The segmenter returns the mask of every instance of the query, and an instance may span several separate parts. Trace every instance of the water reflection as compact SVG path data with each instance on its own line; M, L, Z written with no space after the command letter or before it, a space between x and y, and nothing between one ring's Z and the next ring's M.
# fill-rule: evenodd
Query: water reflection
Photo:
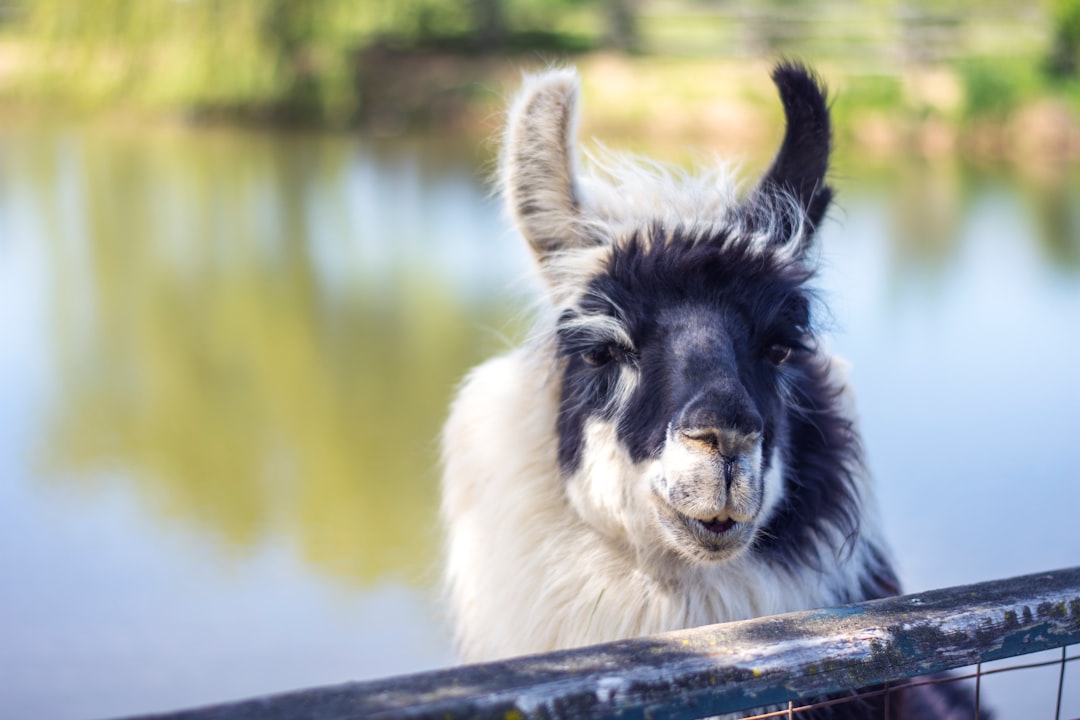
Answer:
M94 483L102 468L121 469L149 510L213 533L228 551L250 550L269 537L289 536L311 564L331 574L368 583L389 575L426 583L436 554L436 436L454 385L468 366L500 347L499 332L514 334L522 297L506 293L527 264L518 243L509 236L475 169L478 159L431 140L372 144L334 136L97 131L26 133L7 142L8 217L23 218L15 240L44 250L49 355L56 364L37 474L50 483ZM1016 203L1038 232L1019 226L1006 244L1040 247L1046 265L1071 278L1080 267L1080 216L1076 175L1053 171L1018 182L948 163L855 169L841 160L839 209L829 233L860 233L859 212L884 241L870 239L870 252L881 252L886 317L911 297L928 309L945 303L968 258L966 226L992 208Z
M428 603L437 560L437 434L454 386L468 367L520 334L528 261L475 169L485 163L460 144L415 140L375 143L343 137L113 129L5 129L0 135L0 511L1 538L20 550L0 553L0 567L18 590L6 596L0 666L20 671L19 694L0 698L0 714L91 716L135 712L429 667L449 657ZM1080 174L1059 168L1024 177L952 164L868 166L839 158L839 204L822 231L827 270L821 280L835 316L835 346L853 362L870 461L881 488L885 525L910 590L1075 564L1080 545L1068 530L1078 497L1080 392L1073 365L1080 338L1067 332L1080 314ZM68 713L55 710L60 684L75 698L93 697L105 678L128 678L167 659L177 668L202 668L211 679L173 679L170 693L133 681ZM157 627L163 614L184 629L144 646L133 628ZM403 658L400 627L414 630L416 655ZM297 626L324 643L314 651L287 631ZM102 637L120 638L135 651L102 652ZM39 653L43 635L49 648L77 645L83 655ZM78 513L101 514L76 534L67 526ZM240 591L230 582L237 567L254 568ZM244 656L246 686L227 658ZM175 547L159 539L170 532L186 538ZM82 592L77 613L67 599ZM211 572L222 556L228 571Z
M1049 172L1028 178L1023 185L1024 196L1033 206L1032 216L1037 224L1036 237L1040 239L1049 263L1070 275L1075 275L1080 269L1080 203L1076 202L1080 194L1080 179L1075 172L1067 172L1065 168L1050 168Z
M147 138L104 133L66 139L34 157L30 215L43 221L34 241L46 243L52 277L52 340L58 368L42 467L44 476L65 482L93 482L95 468L121 467L149 509L214 532L228 549L252 548L271 533L291 536L312 564L335 575L369 582L388 575L421 580L435 555L435 439L452 387L466 368L498 343L490 328L504 328L508 319L498 312L469 305L439 266L439 257L457 249L434 247L447 237L434 233L415 209L426 208L433 218L464 214L455 197L440 198L439 155L412 148L404 163L340 138L163 135ZM454 177L475 226L495 222L478 186Z

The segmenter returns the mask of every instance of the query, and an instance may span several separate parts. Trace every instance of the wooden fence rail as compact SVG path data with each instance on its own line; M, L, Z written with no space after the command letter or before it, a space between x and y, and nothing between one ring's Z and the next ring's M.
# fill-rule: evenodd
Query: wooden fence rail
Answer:
M526 718L695 718L825 695L1004 658L1080 643L1080 567L875 601L679 631L630 640L491 663L296 692L158 716L178 720L301 719L493 718L519 720Z

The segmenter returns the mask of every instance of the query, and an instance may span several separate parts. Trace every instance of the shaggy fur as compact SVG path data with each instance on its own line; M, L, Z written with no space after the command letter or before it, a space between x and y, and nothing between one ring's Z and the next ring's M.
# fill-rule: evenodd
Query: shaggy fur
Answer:
M474 369L460 389L444 431L443 519L448 532L446 574L460 655L467 661L488 660L892 595L899 590L877 522L873 491L864 469L843 365L825 352L815 333L813 238L833 195L825 180L831 140L826 96L811 72L795 64L780 64L773 73L787 117L787 132L772 167L742 202L728 173L721 169L692 176L644 161L609 156L593 162L592 173L580 173L574 143L579 85L572 70L555 70L526 80L509 113L499 180L507 208L532 250L549 292L535 335L525 345ZM854 703L828 716L874 717L879 707ZM892 713L902 709L903 696L893 700Z

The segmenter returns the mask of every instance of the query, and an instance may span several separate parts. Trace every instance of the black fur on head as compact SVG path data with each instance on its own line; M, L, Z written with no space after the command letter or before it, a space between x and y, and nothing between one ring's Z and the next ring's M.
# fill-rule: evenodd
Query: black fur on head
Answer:
M833 194L825 182L832 136L825 93L811 71L786 61L772 73L788 119L784 139L768 172L745 201L711 226L665 227L659 220L611 243L604 268L592 276L576 303L561 314L556 336L563 369L557 455L564 474L571 475L582 465L589 418L613 422L618 440L634 464L660 459L677 440L705 459L693 462L707 465L731 484L741 461L748 475L766 475L780 464L782 487L751 540L754 549L786 563L811 562L826 536L853 537L858 530L858 503L852 475L861 469L858 437L840 404L840 390L817 344L812 316L813 294L807 285L816 271L807 253ZM745 483L742 508L748 516L767 505L769 492L761 477ZM895 583L890 574L867 581L874 595L886 594ZM682 490L661 489L679 506ZM698 498L689 498L683 506L701 508Z
M559 431L559 460L565 474L573 473L582 461L586 421L593 416L615 421L619 440L635 463L656 458L662 453L670 429L694 414L715 416L709 422L762 434L762 457L767 472L776 456L783 462L783 496L754 542L757 550L784 562L814 562L812 536L835 531L847 536L854 534L857 522L852 474L860 469L859 443L850 421L839 408L839 390L830 378L828 363L817 350L812 314L813 294L807 285L814 272L801 258L766 250L724 232L712 237L689 239L677 231L664 242L655 227L648 237L637 237L613 249L603 273L596 275L576 309L563 314L557 331L558 349L564 364ZM875 597L887 593L886 586L873 589Z

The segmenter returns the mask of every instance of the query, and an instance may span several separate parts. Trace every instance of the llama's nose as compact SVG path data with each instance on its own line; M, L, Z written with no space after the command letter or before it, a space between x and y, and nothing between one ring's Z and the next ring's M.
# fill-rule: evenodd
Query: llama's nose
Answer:
M764 423L743 389L721 387L707 390L698 394L680 412L672 428L679 440L698 451L731 457L751 452L761 440Z

